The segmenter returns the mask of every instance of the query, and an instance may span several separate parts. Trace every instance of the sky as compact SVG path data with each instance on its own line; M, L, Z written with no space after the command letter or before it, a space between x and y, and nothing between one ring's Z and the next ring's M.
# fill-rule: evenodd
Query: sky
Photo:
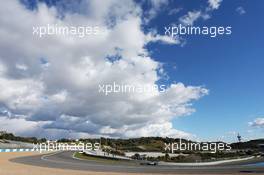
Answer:
M20 135L52 138L109 137L122 138L147 136L180 137L198 140L221 140L233 142L239 132L244 140L263 138L264 120L264 73L263 46L264 32L263 10L264 2L260 0L202 0L198 1L170 0L119 1L115 0L104 1L88 0L69 1L59 0L45 0L39 1L31 0L1 1L0 12L0 120L0 130L5 130ZM96 26L101 32L83 37L67 35L46 35L41 37L33 33L35 28L49 25L56 26ZM190 27L231 27L233 33L220 35L213 37L209 35L168 35L165 29L179 26ZM166 85L164 93L159 89L149 92L111 93L107 95L100 92L99 87L112 83L143 86Z

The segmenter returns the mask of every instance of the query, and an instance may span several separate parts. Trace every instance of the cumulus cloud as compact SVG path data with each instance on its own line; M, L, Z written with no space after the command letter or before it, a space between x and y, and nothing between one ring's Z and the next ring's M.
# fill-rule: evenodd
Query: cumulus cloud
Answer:
M45 137L46 135L42 133L43 131L42 127L40 127L44 124L40 122L29 121L27 120L22 116L14 118L7 117L6 115L2 115L0 111L0 116L1 130L7 131L15 133L18 133L22 135L35 137L36 136L41 137Z
M154 86L162 77L159 73L163 66L151 57L145 46L151 42L160 42L172 44L178 44L178 42L154 33L144 33L143 29L142 9L133 1L121 1L111 0L102 4L95 1L83 1L87 6L78 13L64 13L62 18L60 12L55 6L49 7L40 2L35 10L28 9L18 1L7 1L0 6L0 23L1 27L0 34L0 106L3 111L8 111L9 115L5 112L0 113L0 127L7 130L29 135L33 133L37 136L60 137L101 136L124 137L149 136L190 136L191 134L173 128L172 121L175 117L186 116L195 111L192 105L193 101L198 100L203 96L208 94L208 90L199 86L187 86L181 83L174 83L169 85L164 93L157 90L147 93L117 93L106 96L98 91L98 86L104 84L119 83L146 86ZM46 24L68 26L98 26L106 31L99 35L91 35L81 38L70 36L51 35L40 38L32 34L32 26L42 26ZM108 58L119 58L112 60ZM11 118L7 116L16 116Z
M255 127L264 127L264 118L256 118L254 121L250 122L249 123L250 126Z
M212 10L218 9L220 7L222 0L208 0L209 6Z

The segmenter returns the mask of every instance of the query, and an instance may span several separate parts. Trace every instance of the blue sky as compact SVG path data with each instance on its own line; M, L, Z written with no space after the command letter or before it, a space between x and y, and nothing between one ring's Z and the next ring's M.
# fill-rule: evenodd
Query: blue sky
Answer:
M220 139L228 141L235 141L237 133L241 134L243 139L263 138L264 116L264 81L263 70L264 64L263 55L264 23L262 19L264 2L260 0L202 0L198 1L172 0L119 1L115 0L104 2L93 0L80 0L71 2L63 0L20 0L4 2L0 7L0 25L2 26L0 46L0 120L0 130L5 130L13 132L19 135L43 137L54 139L65 137L77 138L82 137L135 137L146 136L183 137L195 139L212 140ZM39 37L32 34L32 28L48 25L46 24L77 27L82 26L95 26L106 30L98 35L87 36L83 38L58 34ZM175 38L165 35L165 27L190 23L196 27L228 26L232 27L232 35L221 35L214 38L204 35L183 35ZM145 85L166 84L168 87L164 93L157 91L144 94L135 93L103 95L98 92L98 85L114 82ZM108 58L119 58L112 60Z
M205 138L212 138L219 137L233 131L240 133L246 137L250 137L246 131L253 129L248 126L248 122L256 118L264 115L264 95L263 91L264 87L264 80L263 71L264 61L263 57L264 53L263 43L264 35L264 21L260 19L264 16L262 8L264 5L264 1L223 1L219 9L213 13L211 19L205 20L200 20L195 23L196 26L232 26L232 36L214 38L198 36L187 37L187 44L182 47L176 46L152 46L155 51L153 54L154 58L165 63L169 75L172 80L181 82L192 85L203 85L210 90L210 94L199 101L195 105L197 111L188 117L175 119L174 122L175 127L189 131ZM191 9L199 9L200 3L194 5L189 2L178 1L174 3ZM173 21L174 16L165 19L161 18L153 22L153 25L159 26ZM242 15L235 10L240 6L244 8L246 13ZM263 130L256 130L255 137L263 137ZM176 65L176 69L172 68Z

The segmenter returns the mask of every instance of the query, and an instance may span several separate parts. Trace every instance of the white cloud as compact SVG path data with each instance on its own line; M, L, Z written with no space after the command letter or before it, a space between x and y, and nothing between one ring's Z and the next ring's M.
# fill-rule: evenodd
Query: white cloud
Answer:
M153 31L147 34L146 35L146 42L160 42L166 44L180 44L180 39L175 37L175 38L167 36L168 35L161 35L157 34L157 33L154 29Z
M39 124L37 122L27 121L25 119L21 118L11 118L11 119L6 117L0 116L1 130L2 130L14 133L19 133L23 135L29 135L33 136L34 132L36 132L36 128L37 129ZM18 126L19 124L19 128Z
M144 137L152 135L158 135L162 137L168 137L179 138L181 137L186 138L190 138L194 136L192 134L180 131L173 128L172 123L165 121L163 122L151 124L146 125L146 126L136 130L130 130L127 132L125 132L127 137L134 137L135 135L139 137Z
M221 4L222 0L208 0L209 6L212 10L215 10L219 8Z
M174 15L178 13L183 9L181 8L174 8L170 10L169 9L168 15Z
M28 110L32 110L33 105L35 108L39 107L42 100L41 98L43 91L43 85L41 82L33 80L34 79L18 79L18 80L3 78L5 77L0 77L0 90L1 88L0 95L0 103L2 102L3 103L11 109L15 111Z
M146 12L145 16L144 21L148 23L151 20L156 17L158 13L162 8L167 6L169 3L169 1L167 0L149 0L151 1L147 1L150 5L150 9L147 11Z
M255 127L264 127L264 118L256 118L253 122L249 122L249 125Z
M21 70L24 71L28 69L26 65L22 64L16 64L16 68Z
M208 0L208 6L204 8L197 10L188 11L187 14L184 15L179 18L179 22L184 25L193 25L196 21L200 19L207 20L211 18L211 13L219 8L222 2L222 0Z
M184 25L194 25L192 24L202 16L202 12L200 11L189 11L186 15L182 16L179 20L181 24L182 23Z
M38 10L31 11L26 9L17 1L6 1L4 5L0 5L0 23L1 27L0 34L0 107L4 107L10 112L22 117L15 120L3 116L1 120L5 119L6 127L0 121L0 127L6 129L20 133L26 133L19 127L34 128L35 135L52 137L71 136L93 136L104 135L116 137L129 136L165 135L188 136L191 134L174 129L171 120L176 117L188 115L195 111L192 106L193 100L198 100L209 92L203 87L186 86L181 83L171 84L164 93L157 91L145 94L139 93L113 94L106 96L98 92L98 84L110 84L114 81L119 84L148 85L154 86L162 77L156 72L162 69L161 64L149 56L149 52L145 46L150 42L160 42L178 45L178 41L167 38L154 33L144 33L140 6L131 1L109 1L100 4L96 1L84 1L87 5L82 13L65 13L63 18L57 18L58 13L55 7L49 8L43 4L39 4ZM89 36L81 39L68 36L49 36L41 38L32 35L32 27L34 26L57 23L62 25L71 25L75 26L82 25L92 26L96 25L106 29L105 34ZM119 55L120 59L110 62L106 57Z
M245 14L246 12L244 8L240 6L236 8L236 12L241 15Z

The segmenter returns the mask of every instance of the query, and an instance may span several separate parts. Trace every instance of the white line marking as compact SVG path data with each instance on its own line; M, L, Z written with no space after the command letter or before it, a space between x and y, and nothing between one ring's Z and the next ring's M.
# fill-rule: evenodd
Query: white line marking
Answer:
M75 154L76 152L72 154L72 158L78 160L84 161L86 159L83 159L75 157Z
M53 156L62 152L64 151L59 151L61 152L52 153L54 154L43 155L41 158L41 160L52 162L58 163L62 163L75 165L79 165L79 163L75 162L77 163L72 162L60 161L47 159L47 157L52 156ZM98 165L95 164L91 165L90 163L90 166L99 167L104 167L108 165L102 165L96 164ZM119 166L110 166L113 167L121 167ZM131 167L126 167L129 168ZM84 161L83 159L82 161ZM132 166L131 168L133 168Z
M58 163L62 163L76 165L80 163L68 162L64 161L52 160L48 159L47 157L53 156L62 152L64 151L58 151L60 152L56 152L51 154L41 156L41 160L46 161Z
M41 160L44 160L49 161L49 160L45 158L51 156L52 156L62 152L63 151L58 151L60 152L56 152L54 153L48 154L41 156Z

